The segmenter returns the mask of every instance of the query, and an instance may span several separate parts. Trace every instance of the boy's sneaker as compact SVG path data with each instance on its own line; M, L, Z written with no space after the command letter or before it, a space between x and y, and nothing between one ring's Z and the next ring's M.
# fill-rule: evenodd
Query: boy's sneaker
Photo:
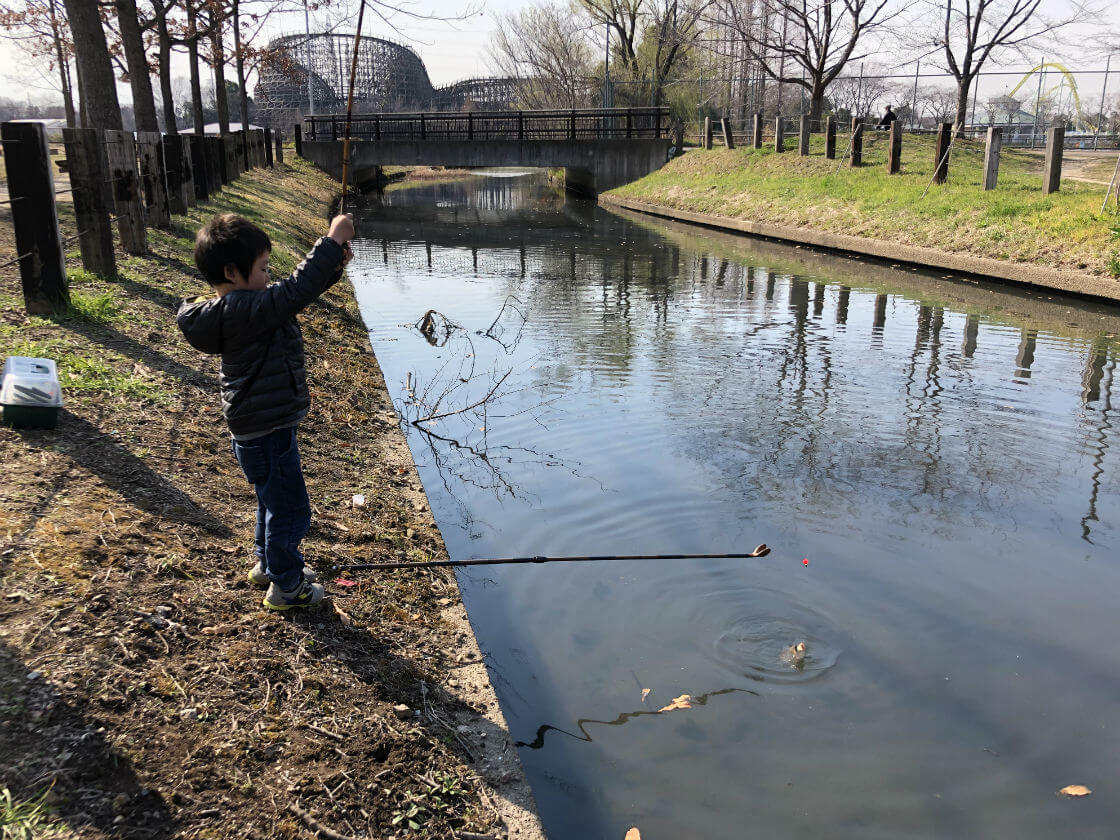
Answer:
M325 596L325 590L322 585L303 579L293 590L281 590L275 583L271 583L262 604L269 610L286 610L294 608L301 608L313 606L321 602Z
M260 561L251 568L248 574L248 578L251 583L258 586L269 586L271 582ZM302 570L304 580L313 583L318 580L318 574L305 565Z

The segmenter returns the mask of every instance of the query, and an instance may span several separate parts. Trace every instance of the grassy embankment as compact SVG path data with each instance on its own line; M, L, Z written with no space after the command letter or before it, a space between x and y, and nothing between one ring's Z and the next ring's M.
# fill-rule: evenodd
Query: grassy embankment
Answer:
M1015 262L1026 262L1081 271L1104 277L1120 277L1120 241L1116 232L1120 219L1113 213L1100 211L1105 185L1066 180L1058 194L1041 195L1041 152L1004 149L997 190L982 191L983 142L958 141L951 154L949 183L932 186L923 198L934 168L933 138L904 136L901 175L886 175L887 138L884 132L868 132L864 145L864 166L855 169L824 158L823 137L814 136L808 158L797 155L796 136L785 141L795 149L778 155L771 149L695 150L675 159L653 174L613 191L619 196L689 211L853 235ZM841 134L836 145L842 156L849 138Z
M72 310L50 318L25 316L14 271L0 290L0 354L46 356L58 361L66 402L57 431L0 429L0 584L0 823L44 837L291 838L308 835L300 810L345 835L448 837L456 830L491 831L500 818L480 776L465 760L479 739L500 744L499 733L471 711L486 704L456 688L466 661L478 662L469 637L443 617L459 601L453 577L448 573L355 575L354 585L334 586L333 603L300 616L269 614L245 578L251 555L255 500L233 458L219 409L215 358L201 356L180 338L173 319L180 298L209 293L192 266L193 232L214 212L235 211L261 224L272 235L274 272L288 272L327 225L323 215L337 186L298 158L273 170L251 171L163 231L149 230L150 254L118 257L121 277L111 280L72 271ZM316 519L305 546L309 561L325 572L330 562L434 557L444 553L347 282L342 281L302 315L314 405L301 434L301 451ZM0 257L13 251L10 219L0 214ZM72 210L61 204L63 234L75 233Z

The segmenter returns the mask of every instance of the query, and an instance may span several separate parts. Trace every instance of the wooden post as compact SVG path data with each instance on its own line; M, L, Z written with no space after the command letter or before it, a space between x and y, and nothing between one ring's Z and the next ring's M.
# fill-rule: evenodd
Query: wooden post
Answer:
M63 128L63 134L77 226L80 232L79 242L83 266L86 271L106 277L115 277L117 273L112 235L111 212L112 201L103 149L98 140L98 132L93 129L77 129Z
M935 168L933 182L939 184L946 183L948 176L948 155L952 141L953 123L943 123L939 125L935 149Z
M851 121L850 155L849 164L852 167L858 167L862 165L863 127L862 119L858 117L853 117Z
M54 181L44 125L38 122L4 122L0 128L3 147L19 267L26 311L30 314L44 314L68 308L69 300L63 245L56 214Z
M192 171L193 193L196 201L206 201L209 197L209 191L210 177L208 173L210 162L207 152L208 146L206 137L195 134L187 135L187 141L184 145L189 147L192 164Z
M221 174L223 186L236 181L238 174L238 148L237 139L233 134L219 137L220 148L222 155L222 167Z
M887 168L888 174L898 174L901 169L902 129L902 123L897 119L890 123L888 155Z
M195 163L196 159L193 146L186 135L177 135L183 140L180 147L181 157L180 170L183 181L183 196L188 209L196 204L195 177Z
M759 150L762 146L762 114L759 112L754 112L752 119L752 147Z
M775 120L775 133L774 146L776 154L784 151L784 119L779 115Z
M183 159L182 150L185 143L181 135L175 134L168 134L163 137L162 145L167 191L167 200L169 212L173 214L184 214L187 210L186 197L184 186L189 185L189 181L184 179L182 169ZM192 192L194 185L190 185Z
M147 252L146 233L137 167L137 157L132 133L107 129L104 133L109 180L112 185L114 212L117 217L118 231L122 247L128 254L142 254Z
M835 159L836 155L836 121L833 115L829 115L826 120L825 143L825 153L826 159Z
M281 164L284 162L283 149L283 136L282 129L278 129L275 135L275 162Z
M702 144L704 149L708 150L712 149L713 143L713 136L712 121L710 117L704 117Z
M166 229L170 228L170 211L168 205L168 192L163 154L162 137L159 132L138 132L136 136L140 169L139 173L146 214L151 225L158 228Z
M207 191L211 196L220 191L225 178L224 173L225 160L224 145L221 137L209 134L205 139L207 161Z
M735 149L735 144L733 134L730 122L727 118L721 118L720 123L722 133L725 146L728 149Z
M295 124L293 130L295 153L298 157L303 157L302 142L302 128L299 124Z
M999 164L1002 142L1002 128L993 126L988 128L987 135L984 162L984 170L983 189L987 191L995 188L997 184Z
M271 127L264 130L264 145L266 157L266 165L270 168L274 167L273 141Z
M808 115L802 115L800 118L799 131L799 156L809 156L810 131L810 119Z
M1042 190L1044 195L1059 191L1063 156L1064 136L1065 129L1064 125L1059 124L1051 126L1048 133L1047 146L1045 156Z

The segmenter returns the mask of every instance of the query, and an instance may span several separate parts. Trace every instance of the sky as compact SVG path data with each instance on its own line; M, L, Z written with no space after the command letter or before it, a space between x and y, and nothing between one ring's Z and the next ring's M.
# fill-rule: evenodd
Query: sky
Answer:
M422 57L434 85L441 86L466 78L494 75L486 54L497 16L529 5L530 0L405 0L403 8L446 20L422 19L398 12L389 19L396 29L367 9L363 33L410 45ZM7 40L0 42L0 96L31 99L38 102L61 101L45 68L36 68L17 47ZM1082 33L1089 40L1103 28L1120 32L1120 2L1110 0L1104 4L1107 11ZM280 15L268 29L270 36L303 32L304 20L302 11ZM328 9L312 13L312 30L337 25L340 11ZM1083 69L1104 69L1104 56L1077 60L1076 66ZM1043 0L1043 11L1057 12L1069 0ZM174 74L186 77L187 71L185 55L175 58ZM127 85L119 85L121 103L130 102L131 95ZM350 23L341 25L340 31L352 31L357 17L353 15ZM1120 54L1112 62L1113 69L1120 69ZM249 77L250 93L256 77ZM356 10L356 2L350 0L351 11ZM1015 68L1026 66L1024 62L1015 62Z

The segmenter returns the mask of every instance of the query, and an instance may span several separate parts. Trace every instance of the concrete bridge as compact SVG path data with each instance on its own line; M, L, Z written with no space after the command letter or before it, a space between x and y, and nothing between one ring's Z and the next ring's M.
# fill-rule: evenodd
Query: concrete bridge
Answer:
M595 110L388 114L354 116L351 128L351 160L352 182L358 185L376 183L379 167L387 165L420 165L458 167L532 167L565 169L565 189L575 194L589 197L640 178L665 164L672 141L667 135L668 110L663 108ZM304 156L336 177L341 177L345 115L331 115L306 118L302 146Z

